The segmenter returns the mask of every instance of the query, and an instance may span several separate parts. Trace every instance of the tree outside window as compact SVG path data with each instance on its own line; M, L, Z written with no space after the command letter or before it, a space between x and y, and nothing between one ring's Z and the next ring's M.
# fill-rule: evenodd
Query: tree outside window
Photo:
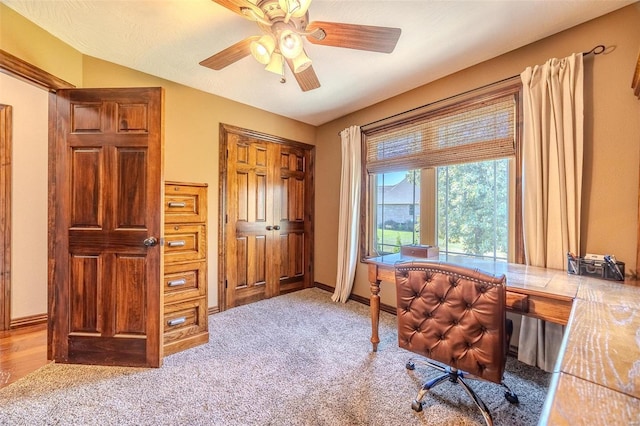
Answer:
M480 257L487 257L496 260L506 260L508 252L508 197L509 183L508 160L504 159L441 167L437 167L437 239L440 250L449 254L462 254Z

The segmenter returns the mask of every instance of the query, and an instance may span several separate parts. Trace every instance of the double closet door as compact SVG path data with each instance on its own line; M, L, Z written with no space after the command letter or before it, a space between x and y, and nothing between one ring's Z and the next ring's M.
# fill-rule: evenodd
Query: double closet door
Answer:
M274 137L229 126L223 125L221 131L226 160L226 173L223 199L225 200L223 256L225 267L223 308L228 308L253 302L311 286L313 282L312 258L313 240L313 146Z

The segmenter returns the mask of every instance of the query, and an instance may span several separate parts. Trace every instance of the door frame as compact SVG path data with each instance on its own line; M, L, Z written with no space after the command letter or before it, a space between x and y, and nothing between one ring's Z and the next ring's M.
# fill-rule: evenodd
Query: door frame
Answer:
M74 88L75 86L23 60L5 51L0 48L0 71L4 73L33 85L49 92L49 114L48 131L49 159L51 159L51 152L55 139L55 118L52 123L52 105L55 105L55 94L58 89L69 88ZM0 290L3 297L3 302L5 321L3 325L0 320L0 326L4 325L4 329L9 329L11 325L10 316L10 302L11 286L10 263L6 263L7 248L10 256L11 236L9 232L0 247L4 261L0 265ZM55 200L54 188L52 188L52 167L56 166L49 161L48 182L49 191L48 208L48 223L52 224L55 218L53 212L52 204ZM5 221L5 229L11 229L10 215L11 197L10 191L5 199L0 214ZM53 268L49 260L48 271L49 278L48 285L48 313L52 310L52 298L51 279ZM48 259L51 259L53 247L52 242L51 228L49 225L48 236ZM51 333L48 332L48 359L51 359ZM10 185L10 173L8 177Z
M314 177L315 161L315 146L297 141L223 123L219 124L219 199L218 248L218 308L220 312L227 309L225 284L226 274L226 231L227 201L228 139L227 135L231 133L238 135L256 139L261 141L291 146L310 150L310 163L308 167L309 177L308 181L309 191L305 191L306 200L309 204L309 225L308 229L309 265L308 272L312 278L314 274L314 230L315 204L315 181Z
M11 223L12 218L11 211L11 203L12 171L11 167L12 157L12 106L8 105L0 104L0 181L3 183L0 187L0 331L8 330L10 326L11 314Z

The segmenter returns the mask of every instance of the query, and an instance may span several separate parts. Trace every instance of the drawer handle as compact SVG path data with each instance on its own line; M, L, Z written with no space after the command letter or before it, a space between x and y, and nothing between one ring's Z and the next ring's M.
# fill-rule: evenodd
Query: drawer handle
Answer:
M170 326L174 326L185 323L186 321L186 317L181 317L179 318L178 318L167 321L167 324Z
M180 279L176 280L171 280L167 283L169 287L173 287L185 285L186 283L186 279Z
M168 246L171 247L181 247L185 246L185 241L183 240L179 241L172 241L168 242Z
M186 205L186 203L184 202L169 202L168 205L170 207L177 207L175 208L181 207L185 207Z

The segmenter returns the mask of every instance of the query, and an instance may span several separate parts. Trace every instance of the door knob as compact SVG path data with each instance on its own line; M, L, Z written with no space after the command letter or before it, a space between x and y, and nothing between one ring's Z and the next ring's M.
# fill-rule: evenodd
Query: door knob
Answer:
M152 247L157 245L158 244L158 240L154 237L147 237L143 242L143 244L147 247Z
M272 227L274 228L272 229L276 230L280 230L280 226L278 225L276 225Z
M270 231L271 229L272 231L273 227L269 225L267 227L266 225L266 230Z

